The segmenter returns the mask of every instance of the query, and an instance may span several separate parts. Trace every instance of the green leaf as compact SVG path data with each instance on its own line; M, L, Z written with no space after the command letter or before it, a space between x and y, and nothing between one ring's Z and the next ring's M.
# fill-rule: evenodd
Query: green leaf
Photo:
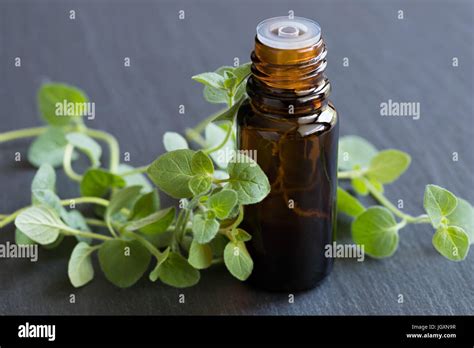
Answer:
M236 192L232 190L225 189L210 196L208 203L209 208L213 210L219 219L226 219L232 211L232 210L236 205L238 201L238 197Z
M102 149L100 145L93 139L85 134L77 132L74 133L68 133L66 136L67 141L72 145L77 148L81 151L86 154L90 161L92 167L100 167L100 158L102 154Z
M470 203L463 199L457 197L457 203L456 207L450 214L446 216L448 220L449 225L457 226L463 229L469 236L470 244L474 244L474 208L470 204Z
M156 273L159 279L164 283L171 286L178 288L183 288L192 286L198 283L200 278L199 271L192 267L184 257L179 254L174 252L170 252L168 257L156 268Z
M130 220L134 220L143 218L157 211L160 207L160 200L157 190L152 190L154 191L144 194L136 201L131 210L130 216Z
M160 268L164 261L169 257L170 253L170 247L167 247L161 254L161 255L157 260L157 264L154 269L150 272L149 277L150 281L154 282L159 278L159 274Z
M222 234L218 234L209 244L211 247L213 252L213 256L217 258L223 257L223 253L226 246L228 242L228 238Z
M377 153L377 149L373 145L363 138L358 136L345 136L340 139L339 143L338 166L340 169L351 170L356 166L364 167L368 166L371 160Z
M260 202L267 196L270 191L270 184L266 175L254 160L247 156L240 153L239 152L229 164L228 168L229 178L229 183L226 188L231 189L237 192L240 205L241 204L252 204Z
M127 187L122 189L113 195L106 209L105 216L105 220L109 222L114 214L118 213L123 208L128 207L132 203L133 205L138 198L140 194L141 186L133 186Z
M429 216L433 226L437 229L440 225L443 217L447 216L453 212L457 205L457 200L456 196L449 191L439 186L435 185L427 185L425 189L424 198L424 206L425 210Z
M94 270L92 264L91 255L97 248L91 246L84 242L80 242L74 248L70 257L68 265L68 275L72 285L77 288L82 286L86 284L92 280L94 276Z
M244 100L244 98L241 98L241 99L237 101L229 108L223 111L221 114L217 115L213 122L226 121L232 123L234 123L235 118L237 114L237 112Z
M135 173L137 174L133 174L122 176L122 178L125 182L125 187L132 186L138 186L136 185L142 186L141 192L144 193L153 192L154 188L145 175L140 173ZM129 165L125 164L119 164L117 170L117 174L120 175L127 172L134 170L135 168Z
M390 149L379 152L371 161L367 174L370 178L378 181L383 184L392 182L396 180L400 175L404 173L410 164L412 158L407 153L397 150Z
M465 259L468 253L469 249L469 236L462 228L454 226L448 226L439 228L434 235L432 241L433 245L438 252L442 255L450 260L455 261L460 261Z
M53 242L48 244L42 245L44 249L50 250L56 248L61 244L64 239L64 235L62 234L60 234L57 239Z
M205 100L210 103L217 104L227 104L228 100L228 98L227 91L220 89L212 88L214 87L205 86L203 91L203 95Z
M63 164L64 151L68 143L66 139L65 134L60 128L48 128L48 129L34 140L29 148L27 156L30 163L35 166L38 167L44 164L48 164L54 167L59 167ZM78 154L74 153L71 159L76 159Z
M237 228L234 232L234 237L235 241L239 241L244 242L249 241L253 238L252 237L249 233L244 230L240 228Z
M250 275L253 269L253 261L246 248L245 244L242 242L229 242L225 248L224 253L224 261L227 268L232 275L238 279L242 281L246 280Z
M217 73L213 72L207 72L205 73L199 74L192 77L192 79L205 85L211 87L219 89L225 89L224 82L225 80L223 76Z
M37 244L36 242L31 239L22 232L17 228L15 230L15 243L18 245L33 245Z
M181 149L187 149L189 148L188 144L186 140L181 134L174 132L166 132L163 136L163 143L165 148L168 152Z
M125 228L130 231L134 231L139 230L145 233L152 234L157 234L165 232L170 225L173 221L175 216L175 207L171 207L155 212L145 217L138 219L130 221L126 223ZM149 229L144 230L145 226Z
M210 176L204 175L196 175L191 178L191 179L188 184L190 190L195 196L206 193L210 190L212 182L212 178Z
M56 179L56 174L54 169L51 165L47 164L42 164L34 176L31 186L31 190L49 190L53 192L55 191ZM32 204L39 204L34 198L32 194Z
M129 241L115 239L104 242L101 246L98 253L100 266L105 275L108 280L117 286L123 288L130 287L140 279L147 269L150 262L151 256L148 250L139 242L135 240Z
M188 183L194 175L191 166L192 158L195 152L187 149L183 149L166 153L157 158L148 168L147 173L151 180L163 191L174 198L188 198L193 195L188 186Z
M251 72L251 63L249 62L236 67L232 72L237 78L237 83L239 83L249 76Z
M219 225L218 221L214 218L208 218L202 214L196 214L193 218L192 229L195 239L198 243L203 244L207 243L213 239L216 235L219 229Z
M237 76L231 71L226 71L224 74L224 88L232 91L237 82Z
M364 252L374 258L383 258L391 256L397 250L399 238L397 223L392 213L384 207L375 206L367 209L367 210L356 217L352 224L352 237L355 243L364 246Z
M213 123L209 123L205 129L205 138L206 144L208 149L212 149L220 145L225 139L230 126L229 124L224 124L220 126ZM235 149L235 145L234 141L231 135L221 149L213 152L210 155L218 167L225 169L228 165L229 160L228 153L232 153Z
M61 215L61 217L68 226L74 229L76 229L82 231L90 231L90 229L86 222L85 218L83 216L80 211L76 210L72 210L70 211L66 211L64 215ZM84 242L88 244L90 244L91 240L90 238L80 236L76 236L76 239L80 242Z
M213 257L212 247L208 244L200 244L195 241L194 240L191 244L189 251L188 261L190 265L197 269L203 269L207 268L211 265Z
M85 93L81 90L75 87L61 83L48 83L42 85L38 93L38 104L42 117L48 124L56 126L65 126L71 123L71 121L82 122L81 115L75 113L71 116L62 116L56 112L58 111L58 104L62 105L65 100L68 103L80 104L88 102L89 100Z
M337 193L337 203L338 211L346 214L353 217L357 216L365 211L365 207L354 197L344 190L338 186Z
M364 195L364 196L367 195L369 191L367 186L363 178L354 178L351 180L351 184L354 190L357 194Z
M376 190L382 193L384 192L384 188L382 184L377 180L372 178L368 178L369 181L373 186Z
M20 213L15 220L15 226L28 237L32 240L43 245L51 244L57 240L61 229L67 226L60 220L58 215L50 208L42 206L33 206L35 207L30 207Z
M82 196L87 196L102 197L106 195L111 188L119 188L124 187L126 183L123 178L119 176L102 169L90 169L86 171L80 184L80 190Z
M52 209L61 217L66 214L67 211L65 209L61 204L61 202L59 198L53 191L49 190L33 190L32 193L33 200L35 203L35 205L42 205L50 207Z
M194 174L202 174L206 175L207 174L212 175L214 172L214 168L211 158L202 151L198 151L193 155L191 163L191 168Z

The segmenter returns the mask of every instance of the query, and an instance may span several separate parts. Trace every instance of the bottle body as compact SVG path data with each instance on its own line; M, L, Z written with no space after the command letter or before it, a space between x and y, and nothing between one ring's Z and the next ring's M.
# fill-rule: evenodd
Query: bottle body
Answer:
M335 237L337 180L338 116L334 107L328 99L329 83L323 73L325 65L325 48L321 40L310 49L298 50L277 50L267 47L256 38L256 47L252 55L252 74L247 83L248 100L241 105L237 115L237 140L239 149L256 154L254 158L268 177L271 185L271 192L261 203L245 206L243 228L253 236L247 246L254 261L254 269L249 281L267 290L282 291L297 291L312 288L331 271L333 259L325 257L325 247L332 244Z

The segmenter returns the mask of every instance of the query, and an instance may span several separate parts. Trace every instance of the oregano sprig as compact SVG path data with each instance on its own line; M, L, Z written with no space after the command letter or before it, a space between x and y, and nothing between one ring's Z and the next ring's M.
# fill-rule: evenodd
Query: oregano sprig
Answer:
M35 137L28 151L28 161L38 169L31 186L31 205L0 216L0 228L14 222L16 226L15 239L17 244L39 244L49 249L57 247L65 237L73 236L78 240L68 263L68 276L73 286L81 287L94 279L92 257L97 253L101 270L109 281L119 287L130 287L147 273L150 280L181 288L195 285L200 280L200 271L223 261L231 274L239 280L246 280L252 272L253 262L245 244L253 237L239 226L244 217L244 205L261 202L270 191L270 183L258 164L246 156L238 153L230 158L225 154L235 149L235 119L238 109L247 97L245 89L251 66L247 63L238 67L221 67L214 72L196 75L192 78L204 85L204 98L211 103L224 104L225 108L206 118L195 127L184 130L185 137L175 132L166 132L162 139L167 151L151 163L135 168L120 162L120 149L116 138L107 132L89 128L80 114L64 117L55 114L55 103L88 103L90 98L78 88L60 83L47 83L38 92L38 104L45 126L11 131L0 134L0 143L24 138ZM340 139L339 168L338 178L350 180L353 192L364 196L370 194L380 205L367 208L353 195L339 187L337 197L339 211L353 217L352 234L354 242L364 245L367 254L378 259L395 254L399 239L398 231L410 224L421 223L431 224L435 230L433 244L436 250L448 259L458 261L464 259L474 238L474 217L472 205L435 184L426 186L423 203L427 214L412 216L398 209L384 194L384 185L392 183L406 171L411 161L409 154L393 149L380 151L361 137L349 136ZM81 197L61 199L56 190L56 168L63 166L65 175L78 184ZM161 206L159 191L179 200L179 208ZM74 162L80 155L88 157L89 167L81 171L73 168ZM77 207L84 204L94 205L95 216L84 217ZM110 159L107 167L102 167L101 159L103 152L101 142L107 145ZM188 141L199 147L193 150ZM149 180L157 186L157 191Z

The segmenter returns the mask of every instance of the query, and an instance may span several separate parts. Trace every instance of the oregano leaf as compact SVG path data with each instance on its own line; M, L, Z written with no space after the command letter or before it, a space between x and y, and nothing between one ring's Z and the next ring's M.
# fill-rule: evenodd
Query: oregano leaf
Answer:
M163 191L174 198L188 198L192 196L192 193L188 186L189 182L194 175L191 166L191 162L195 151L187 149L183 149L166 153L157 158L148 168L147 173L151 180Z
M375 258L383 258L391 256L397 250L399 239L397 223L392 213L387 208L379 206L375 206L369 208L356 217L352 224L352 237L355 243L364 247L364 252L368 255Z
M449 191L439 186L435 185L427 185L425 189L423 205L434 227L437 228L440 226L443 217L447 216L453 212L457 205L457 200L456 196Z
M253 260L248 252L244 243L239 241L234 242L230 241L226 246L224 250L224 261L227 268L232 275L238 279L242 281L246 280L250 275L253 269Z
M469 238L466 232L462 228L454 226L449 226L445 227L443 226L438 228L433 237L432 241L433 245L438 252L442 255L450 260L455 261L459 261L463 260L467 256L469 249Z

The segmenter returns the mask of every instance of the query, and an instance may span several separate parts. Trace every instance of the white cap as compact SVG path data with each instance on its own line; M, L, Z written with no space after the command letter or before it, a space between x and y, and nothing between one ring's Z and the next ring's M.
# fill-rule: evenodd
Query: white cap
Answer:
M321 28L317 22L301 17L294 17L292 20L285 16L267 19L259 23L256 29L258 40L267 46L279 49L299 49L312 46L320 40L321 34Z

